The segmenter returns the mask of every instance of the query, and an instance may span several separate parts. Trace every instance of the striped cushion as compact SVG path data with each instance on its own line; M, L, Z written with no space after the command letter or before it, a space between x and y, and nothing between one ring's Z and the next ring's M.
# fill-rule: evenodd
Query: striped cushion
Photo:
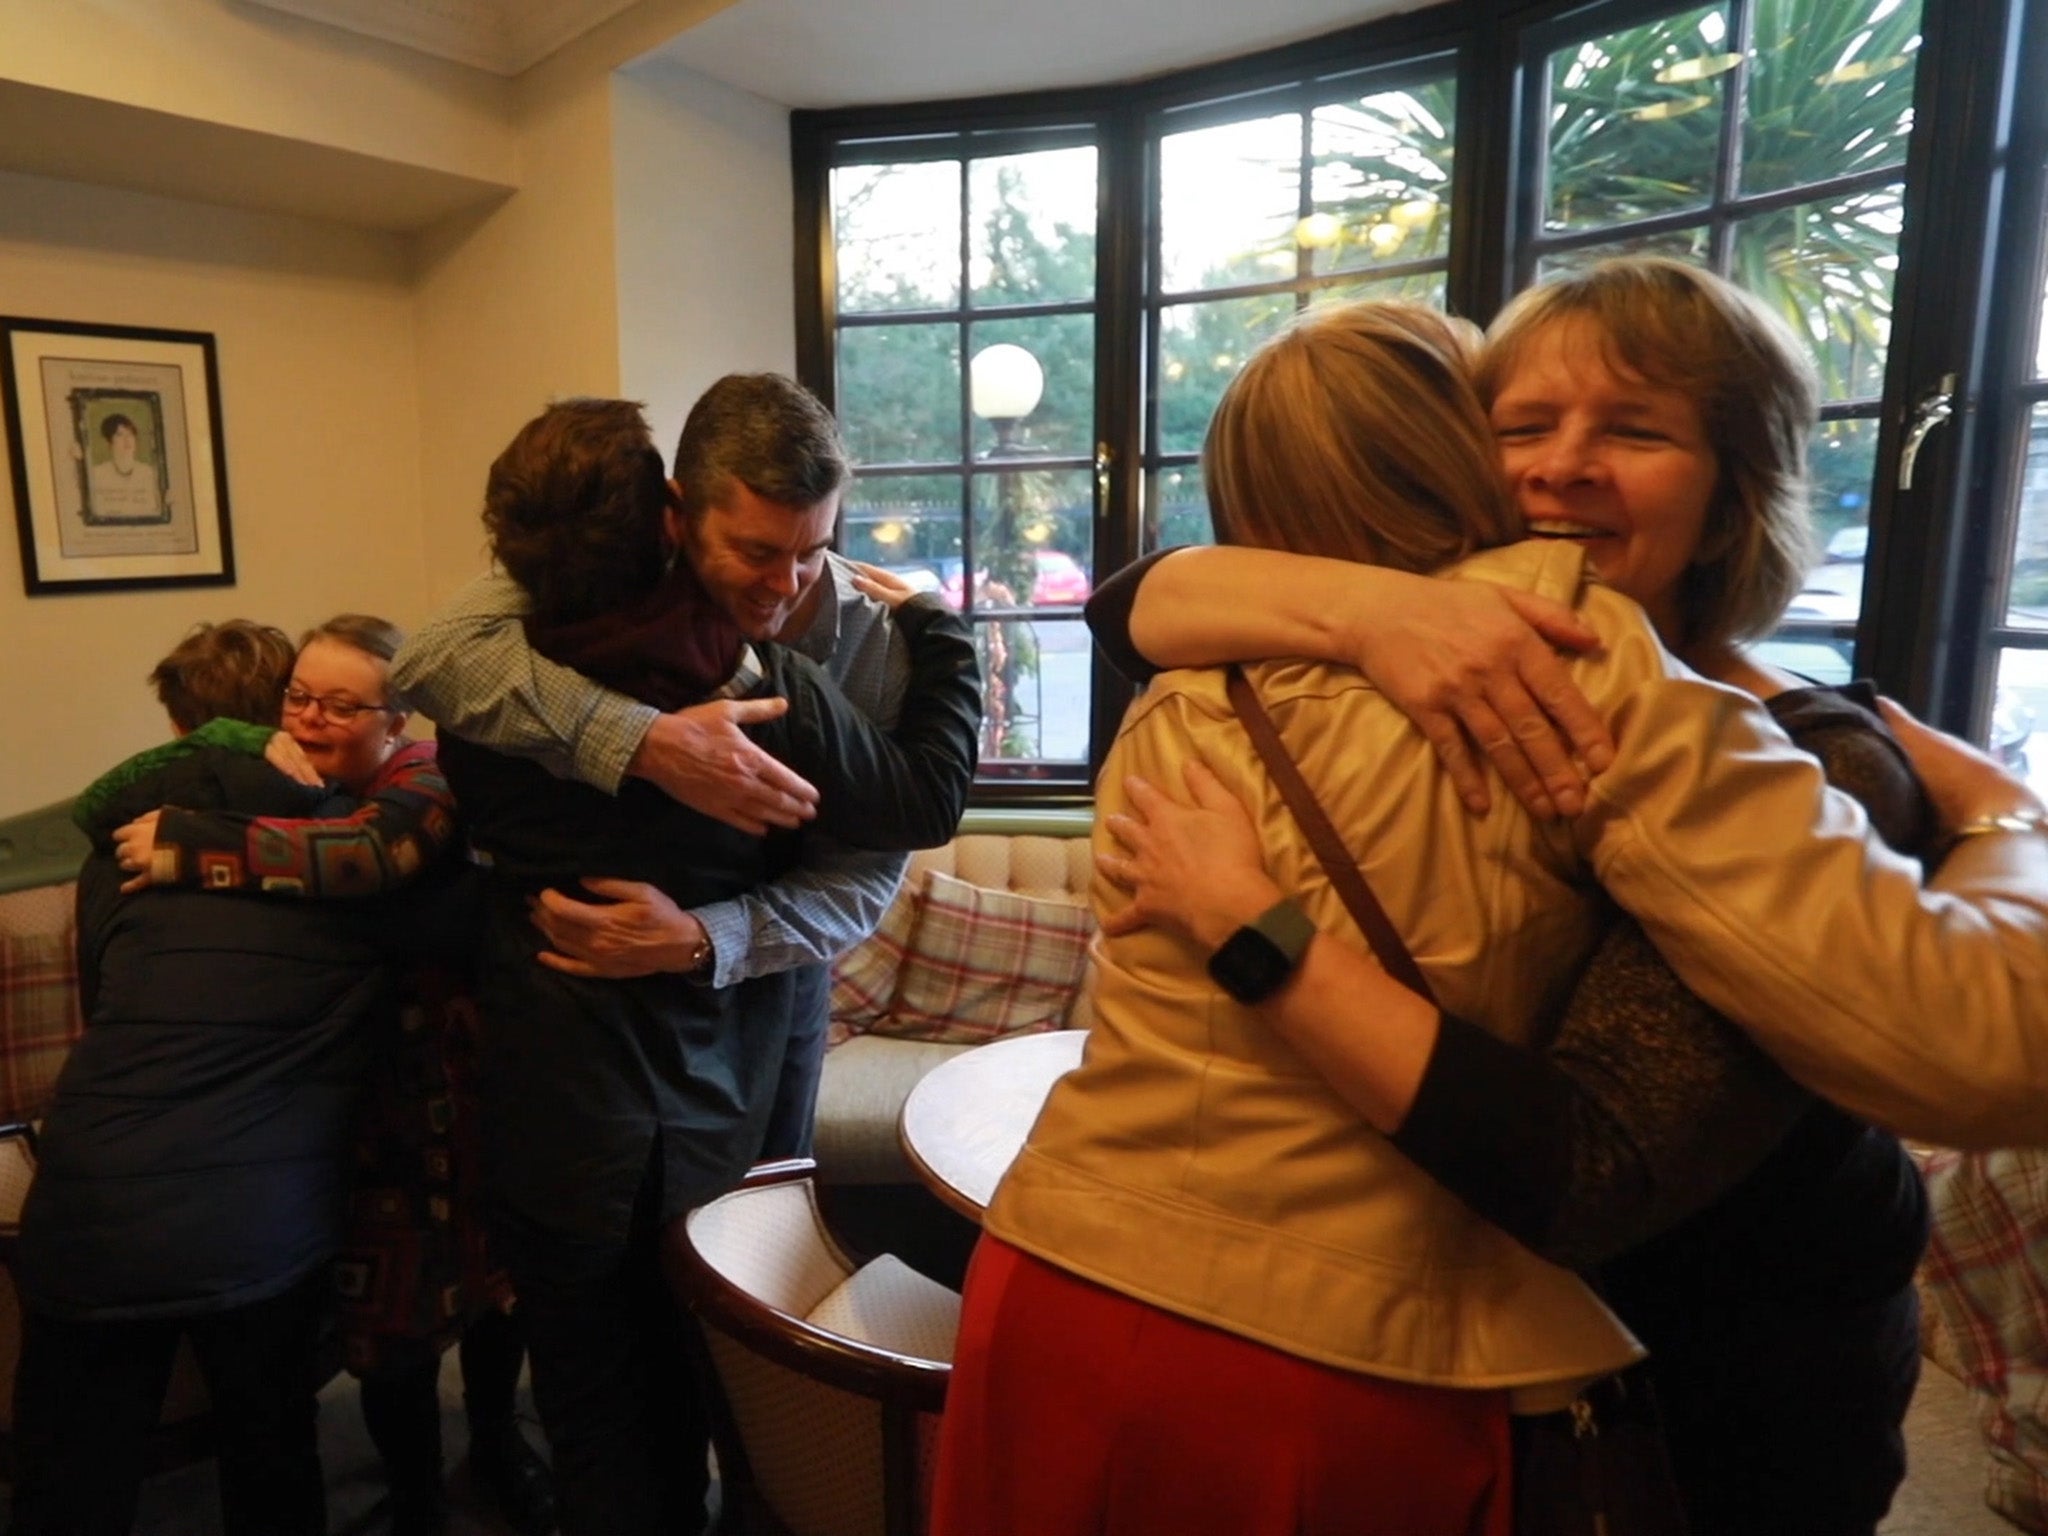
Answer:
M0 935L0 1120L38 1119L44 1114L69 1047L82 1031L75 938L69 927L60 932L18 936Z
M973 1045L1008 1034L1046 1031L1064 1025L1083 975L1094 924L1089 908L1073 903L1037 899L986 889L933 870L900 975L895 1003L888 1017L871 1026L872 1034Z

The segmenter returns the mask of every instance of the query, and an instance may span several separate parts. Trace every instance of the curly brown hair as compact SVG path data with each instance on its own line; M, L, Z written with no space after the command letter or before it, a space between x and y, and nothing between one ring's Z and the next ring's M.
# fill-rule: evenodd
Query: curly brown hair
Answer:
M489 469L483 515L497 561L528 592L535 621L546 623L575 621L630 603L657 585L669 560L663 517L670 491L640 403L630 401L579 397L556 402L522 427Z

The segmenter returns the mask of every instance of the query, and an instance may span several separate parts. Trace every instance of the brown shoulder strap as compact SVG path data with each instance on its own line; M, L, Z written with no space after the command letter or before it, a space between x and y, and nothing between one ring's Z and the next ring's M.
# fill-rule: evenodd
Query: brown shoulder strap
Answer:
M1382 908L1299 769L1287 751L1271 719L1241 668L1232 664L1227 673L1227 694L1275 783L1335 888L1389 975L1434 1005L1436 1001L1432 989Z

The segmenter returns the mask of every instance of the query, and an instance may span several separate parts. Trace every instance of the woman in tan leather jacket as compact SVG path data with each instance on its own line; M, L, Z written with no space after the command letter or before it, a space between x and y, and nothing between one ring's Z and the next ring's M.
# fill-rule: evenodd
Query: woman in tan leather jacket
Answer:
M1242 972L1211 980L1210 944L1118 921L1125 899L1105 881L1098 1021L1085 1065L1058 1089L994 1207L971 1280L938 1486L941 1531L1140 1529L1351 1530L1372 1510L1386 1529L1505 1529L1507 1394L1536 1406L1634 1355L1635 1345L1586 1290L1473 1216L1368 1128L1387 1117L1386 1091L1343 1050L1347 1030L1281 1027L1253 1009ZM1585 549L1563 540L1489 550L1448 571L1572 602L1602 648L1573 671L1619 743L1583 814L1567 829L1504 806L1475 821L1384 698L1358 675L1325 665L1264 665L1251 674L1266 707L1445 1006L1507 1040L1528 1040L1593 946L1600 918L1594 879L1637 915L1691 984L1746 1025L1767 1013L1804 1019L1790 1053L1854 1089L1899 1075L1885 1058L1934 1000L1975 992L1990 1002L1957 1060L1993 1050L2040 1088L2029 1042L2041 1028L2042 885L1998 854L1949 872L1956 898L1923 892L1917 869L1886 853L1753 703L1693 676L1668 657L1633 604L1581 581ZM1509 535L1487 432L1448 327L1403 310L1367 305L1311 319L1249 364L1213 424L1204 467L1223 538L1426 571ZM1267 870L1317 929L1356 936L1239 730L1215 674L1177 674L1139 701L1103 775L1103 810L1124 811L1126 774L1173 786L1201 759L1252 809ZM1325 1018L1358 995L1347 946L1316 941L1280 960L1281 998L1318 998ZM1938 1103L1971 1068L1952 1062L1905 1097ZM1843 1064L1842 1037L1860 1031L1880 1043L1878 1067ZM2006 1081L1985 1119L2039 1117ZM1711 454L1695 423L1670 450L1697 466ZM1851 985L1832 986L1824 962L1846 958ZM1703 525L1712 481L1684 512Z
M1393 1062L1425 1061L1419 1079L1393 1089L1384 1128L1402 1152L1540 1255L1597 1275L1605 1297L1646 1345L1693 1534L1847 1536L1872 1530L1905 1472L1900 1426L1918 1375L1918 1305L1911 1278L1926 1237L1926 1199L1898 1139L1800 1091L1730 1023L1688 993L1632 922L1611 929L1541 1053L1517 1050L1457 1018L1440 1019L1375 973L1352 1000L1353 1041ZM1698 558L1702 537L1685 527L1632 564L1612 559L1602 532L1698 504L1698 486L1737 485L1719 497L1724 520L1782 529L1762 547L1795 552L1808 518L1800 470L1815 411L1810 362L1774 318L1709 273L1672 263L1631 259L1535 289L1502 315L1480 373L1518 496L1534 527L1583 536L1614 583L1666 611L1660 630L1696 666L1757 693L1789 735L1860 801L1889 845L1926 860L1942 847L1935 809L1864 684L1840 690L1807 685L1742 657L1715 635L1769 632L1782 605L1784 560L1767 559L1760 575ZM1139 893L1126 918L1146 916L1192 933L1235 927L1230 904L1267 900L1254 833L1238 805L1202 780L1201 805L1186 808L1141 789L1126 876ZM1672 462L1639 412L1671 391L1705 423L1715 473L1660 481L1643 466ZM1151 584L1143 574L1093 612L1112 652L1128 652L1128 599ZM1750 433L1720 401L1758 401ZM1428 1042L1421 1052L1394 1042L1405 1024ZM1164 594L1187 583L1177 560Z

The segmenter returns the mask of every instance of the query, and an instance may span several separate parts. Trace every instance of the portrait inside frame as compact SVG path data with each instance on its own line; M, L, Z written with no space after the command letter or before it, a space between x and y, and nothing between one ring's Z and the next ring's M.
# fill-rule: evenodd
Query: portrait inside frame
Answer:
M234 576L215 345L212 334L0 316L0 388L26 591L31 595L156 586L231 585Z

